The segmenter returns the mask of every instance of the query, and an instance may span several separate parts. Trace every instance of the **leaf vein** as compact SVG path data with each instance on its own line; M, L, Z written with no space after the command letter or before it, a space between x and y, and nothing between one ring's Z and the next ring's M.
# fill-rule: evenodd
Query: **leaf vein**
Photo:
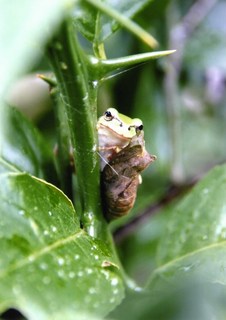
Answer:
M16 262L16 263L5 270L2 270L2 272L0 272L0 278L3 278L9 274L20 268L21 268L30 263L32 263L40 257L50 252L55 249L65 245L66 244L73 241L86 233L82 230L80 230L80 231L65 238L62 238L49 245L44 247L39 250Z

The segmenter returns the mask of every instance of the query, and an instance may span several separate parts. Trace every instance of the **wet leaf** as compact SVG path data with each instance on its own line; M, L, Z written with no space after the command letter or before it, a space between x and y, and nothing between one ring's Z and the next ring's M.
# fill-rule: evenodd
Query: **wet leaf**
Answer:
M0 267L0 301L1 311L12 307L17 309L30 319L58 319L60 315L67 315L67 319L77 318L78 315L91 313L95 315L102 316L106 314L120 302L123 296L123 286L121 280L117 275L117 264L112 258L105 244L90 237L80 227L79 220L69 199L59 190L53 186L39 179L20 173L3 174L0 177L0 244L1 248Z
M178 205L170 207L170 213L168 217L168 226L160 243L157 258L159 267L154 272L150 279L149 286L150 289L158 289L164 287L170 283L175 283L194 278L211 283L220 283L226 286L226 265L225 261L226 245L226 202L225 198L226 180L226 165L214 168Z
M173 259L179 258L188 254L192 254L197 250L207 249L213 245L222 245L226 238L226 200L225 196L226 180L226 166L218 166L211 171L180 203L171 209L171 213L168 224L167 233L163 238L159 248L158 257L159 264L167 263Z

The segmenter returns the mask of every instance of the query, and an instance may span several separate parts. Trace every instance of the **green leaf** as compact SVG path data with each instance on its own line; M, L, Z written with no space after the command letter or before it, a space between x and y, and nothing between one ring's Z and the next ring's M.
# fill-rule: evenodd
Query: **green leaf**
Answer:
M79 1L77 4L75 9L73 13L74 21L77 30L86 38L90 41L92 42L94 40L95 34L95 28L97 16L97 10L92 6L85 1Z
M172 260L188 254L192 254L197 250L201 250L205 249L209 250L209 246L217 245L222 245L226 239L226 200L225 196L226 180L226 165L215 167L203 180L199 182L195 188L191 191L189 195L182 200L177 206L171 209L171 216L168 218L169 220L167 231L161 242L158 255L159 264L167 263Z
M36 128L19 112L15 109L10 107L5 110L5 124L1 132L1 142L0 149L1 157L7 162L19 170L28 172L31 174L41 178L45 178L50 181L56 181L56 174L53 161L53 152L49 146L46 143Z
M110 254L105 244L87 235L80 227L79 220L69 199L57 188L39 179L20 173L0 174L0 244L1 248L0 267L0 307L2 311L12 307L19 309L28 319L60 319L60 316L67 319L82 318L82 314L92 314L100 316L104 316L122 300L123 294L123 287L121 279L117 274L116 263Z
M31 1L27 0L23 0L19 2L15 1L12 3L4 0L0 0L0 39L1 43L0 60L5 62L1 64L0 81L1 85L0 92L0 97L12 80L25 70L29 68L40 55L41 51L40 52L41 47L48 37L50 37L52 28L57 25L58 22L64 13L64 6L69 1L55 0L46 1L42 0L37 0ZM15 13L12 20L12 11Z
M133 28L133 22L127 18L133 18L133 16L145 7L151 0L144 0L138 1L134 0L130 1L115 1L109 0L101 1L88 1L80 1L77 9L74 13L75 23L78 29L89 41L94 41L97 37L100 43L107 39L111 35L119 28L119 25L126 27L136 34L136 32L140 33L145 32L147 37L149 37L153 40L149 41L155 46L157 42L150 35L137 25L134 24L134 31ZM99 8L101 12L99 16L98 10L94 8ZM136 30L136 26L140 31ZM86 2L89 2L93 5L91 5Z
M226 183L226 166L224 165L215 168L177 205L170 208L170 212L168 218L168 226L160 243L159 249L157 257L159 267L154 272L150 280L149 289L157 288L175 281L181 281L193 276L208 282L226 284L226 265L225 261L226 245L226 201L225 197Z

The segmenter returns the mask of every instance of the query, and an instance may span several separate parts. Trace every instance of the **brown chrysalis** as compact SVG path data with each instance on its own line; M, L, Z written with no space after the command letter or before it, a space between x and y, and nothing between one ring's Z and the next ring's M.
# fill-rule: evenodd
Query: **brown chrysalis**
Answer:
M102 193L103 204L105 216L108 221L112 220L127 214L132 208L136 199L137 189L140 182L140 173L152 162L156 160L156 156L150 155L146 150L144 146L143 131L142 131L133 137L129 145L116 154L112 160L106 165L101 175Z

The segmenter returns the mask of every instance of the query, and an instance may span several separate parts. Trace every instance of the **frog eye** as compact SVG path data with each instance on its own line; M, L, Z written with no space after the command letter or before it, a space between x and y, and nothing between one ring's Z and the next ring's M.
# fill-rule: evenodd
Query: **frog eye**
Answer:
M114 119L118 119L118 111L114 108L109 108L105 111L104 116L104 117L106 121L110 121Z
M128 127L128 130L131 130L131 128L135 128L136 133L137 133L143 130L143 124L139 125L135 126L137 125L132 125Z
M114 117L111 112L107 110L104 114L106 122L107 121L111 121Z
M140 125L135 127L136 132L144 130L143 129L143 125L142 124Z
M136 118L132 120L132 125L130 125L128 129L131 130L129 129L134 128L137 134L143 130L143 123L140 119Z
M114 119L119 122L120 127L124 126L123 125L122 121L118 118L118 111L114 108L110 108L106 110L104 114L104 117L106 121L112 121Z

